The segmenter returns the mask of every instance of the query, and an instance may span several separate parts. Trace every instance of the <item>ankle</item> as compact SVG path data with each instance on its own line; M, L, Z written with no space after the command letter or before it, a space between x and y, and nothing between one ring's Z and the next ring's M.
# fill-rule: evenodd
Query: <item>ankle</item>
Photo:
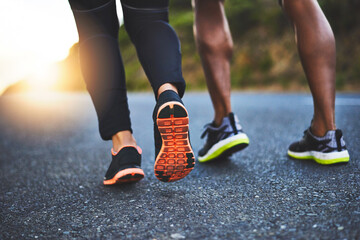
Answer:
M136 141L131 132L127 130L125 131L121 131L112 136L113 148L113 149L116 153L117 152L122 148L125 146L132 146L136 147L137 145Z
M218 127L222 124L223 120L224 117L222 116L215 116L213 122L213 124L217 127Z
M336 128L335 124L332 124L328 125L316 123L314 120L311 125L310 130L313 135L317 137L321 137L325 136L327 132L332 130L336 130Z
M215 114L213 122L214 122L215 126L217 126L217 127L221 125L223 121L224 118L230 116L228 115L232 112L230 111L216 111Z
M175 86L175 85L168 83L164 83L166 84L161 85L159 89L158 88L157 100L161 94L162 93L168 90L172 90L173 91L177 94L178 94L178 91L176 87Z

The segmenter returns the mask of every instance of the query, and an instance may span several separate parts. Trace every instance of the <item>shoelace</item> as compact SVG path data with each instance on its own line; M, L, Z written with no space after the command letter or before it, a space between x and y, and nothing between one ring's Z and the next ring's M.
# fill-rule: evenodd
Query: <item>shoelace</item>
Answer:
M202 139L211 132L217 132L221 131L226 133L230 133L232 132L227 132L223 131L228 127L225 125L224 126L220 128L215 130L216 129L210 129L213 128L212 125L214 123L209 123L204 126L205 130L203 132L201 136L201 140Z

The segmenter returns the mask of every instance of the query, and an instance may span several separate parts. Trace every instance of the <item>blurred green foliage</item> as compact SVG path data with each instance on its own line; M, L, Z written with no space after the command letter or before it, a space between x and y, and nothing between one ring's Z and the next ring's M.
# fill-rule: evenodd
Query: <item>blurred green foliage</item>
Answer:
M292 27L284 15L277 0L226 0L225 6L228 19L234 40L234 55L232 63L232 83L233 89L256 89L299 90L307 89L306 80L297 53ZM359 43L360 31L360 12L360 0L348 0L344 1L332 0L318 0L333 28L337 41L338 58L337 89L342 90L360 90L360 47ZM183 58L183 73L186 80L188 89L205 89L206 85L199 57L197 53L193 37L193 14L190 0L170 0L170 23L174 28L179 36L181 42ZM123 26L119 35L119 43L126 69L127 85L129 90L149 90L150 86L136 56L136 51L129 39Z

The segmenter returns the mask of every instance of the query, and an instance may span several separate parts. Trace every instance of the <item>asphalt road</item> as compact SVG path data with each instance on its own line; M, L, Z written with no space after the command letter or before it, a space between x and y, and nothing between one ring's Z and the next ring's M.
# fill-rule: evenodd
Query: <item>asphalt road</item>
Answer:
M102 184L102 179L109 164L111 143L102 141L98 134L95 112L87 94L59 94L47 99L39 95L29 97L17 96L0 97L0 239L230 239L360 239L360 94L338 94L336 109L337 126L343 131L351 158L347 165L322 166L310 161L290 160L286 155L288 145L302 136L303 131L309 126L312 116L312 102L309 95L299 94L233 93L233 107L250 139L250 147L228 159L207 164L196 164L195 168L185 179L172 183L164 183L157 180L153 173L154 157L151 116L155 98L149 93L129 94L129 99L135 137L143 150L143 166L146 176L140 183L106 188ZM192 145L196 152L202 144L200 137L203 125L212 119L212 109L210 99L206 93L187 93L184 100L189 112Z

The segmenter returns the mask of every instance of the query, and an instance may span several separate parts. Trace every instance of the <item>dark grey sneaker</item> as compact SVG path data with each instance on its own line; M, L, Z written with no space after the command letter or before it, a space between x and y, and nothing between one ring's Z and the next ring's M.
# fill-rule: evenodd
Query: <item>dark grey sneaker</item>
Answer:
M207 137L205 144L198 154L198 162L207 162L219 158L226 156L229 156L236 152L241 150L247 147L249 143L249 139L247 135L243 132L241 125L240 125L237 117L232 112L228 116L223 119L222 123L219 127L215 127L213 123L205 125L205 130L202 135L201 138Z
M312 134L309 127L309 129L305 130L302 140L295 142L291 144L288 150L288 155L293 158L303 160L313 160L320 164L326 165L331 164L348 162L350 158L344 141L342 132L340 129L328 131L324 137L317 137Z

